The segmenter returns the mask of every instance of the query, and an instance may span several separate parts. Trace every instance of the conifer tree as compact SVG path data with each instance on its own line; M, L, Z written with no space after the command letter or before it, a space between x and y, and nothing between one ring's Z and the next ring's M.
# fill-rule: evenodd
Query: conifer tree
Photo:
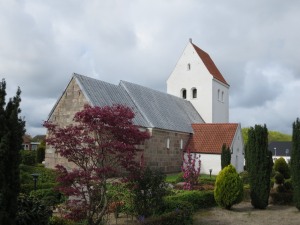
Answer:
M231 161L231 155L230 148L225 146L227 145L225 144L222 145L221 160L221 167L223 170L226 166L230 165Z
M273 164L272 159L272 153L268 149L268 131L266 125L263 126L259 125L255 125L255 128L251 127L248 132L247 156L246 159L248 160L247 165L250 178L250 191L251 203L254 208L263 209L267 208L270 189L270 177L272 169Z
M298 117L295 122L293 124L292 145L291 162L292 178L294 194L294 198L295 204L298 210L300 210L300 121Z
M14 225L16 216L17 204L17 199L20 187L19 171L20 155L19 151L20 151L22 144L22 137L25 132L25 123L19 116L20 111L21 113L20 106L21 99L20 96L21 92L19 88L18 89L15 97L9 100L7 105L5 101L6 93L6 83L4 79L0 83L0 172L0 224L7 224Z

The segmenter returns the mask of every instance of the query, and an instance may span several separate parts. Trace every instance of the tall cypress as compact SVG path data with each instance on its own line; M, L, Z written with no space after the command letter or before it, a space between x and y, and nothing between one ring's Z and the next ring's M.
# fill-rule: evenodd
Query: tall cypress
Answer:
M292 178L294 194L294 198L295 204L298 210L300 210L300 121L298 117L295 122L293 124L292 145L291 160L291 164Z
M227 144L223 144L222 146L221 157L221 167L222 169L229 165L230 165L231 161L231 153L230 148L225 145Z
M255 128L251 127L248 132L247 156L246 159L248 160L247 165L250 178L250 191L251 203L254 208L264 209L268 206L268 202L270 190L270 178L273 164L272 159L272 153L268 149L268 131L266 125L263 126L259 125L255 125Z
M6 83L4 79L0 84L0 169L1 173L0 178L0 224L7 224L14 225L17 211L17 198L19 193L20 185L19 171L20 157L20 150L22 146L22 137L25 132L25 122L19 117L20 111L21 113L20 104L21 100L20 96L21 92L19 88L18 89L15 97L9 100L7 104L5 104L6 90Z

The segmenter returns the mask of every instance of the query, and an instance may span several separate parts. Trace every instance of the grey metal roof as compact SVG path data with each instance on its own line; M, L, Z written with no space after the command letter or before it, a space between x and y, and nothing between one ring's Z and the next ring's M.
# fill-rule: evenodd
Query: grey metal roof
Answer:
M77 74L73 74L79 85L90 103L95 106L101 106L117 104L122 104L132 108L135 113L134 123L139 126L185 132L193 133L193 130L191 126L192 123L202 123L204 122L200 115L189 101L161 92L135 84L123 81L121 81L119 85L115 85L91 78Z
M121 81L120 85L125 88L125 89L130 96L137 107L149 122L150 121L153 127L170 130L188 132L193 134L193 130L191 126L192 123L203 123L203 120L190 102L172 95L161 92L135 84L123 81Z

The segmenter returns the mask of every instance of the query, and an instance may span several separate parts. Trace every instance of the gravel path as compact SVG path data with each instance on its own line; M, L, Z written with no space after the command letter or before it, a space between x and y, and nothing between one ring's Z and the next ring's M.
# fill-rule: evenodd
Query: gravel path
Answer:
M194 225L286 225L300 225L300 212L293 206L270 205L264 210L257 210L252 207L250 202L243 202L234 206L230 211L216 207L211 209L201 210L197 212L194 216Z

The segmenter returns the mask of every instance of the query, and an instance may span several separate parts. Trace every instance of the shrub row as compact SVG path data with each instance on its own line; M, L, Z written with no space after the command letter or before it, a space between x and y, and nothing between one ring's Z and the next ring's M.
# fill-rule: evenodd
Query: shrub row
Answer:
M281 192L283 193L275 192L271 192L270 195L271 199L271 203L274 204L284 205L285 204L289 204L293 203L293 193L291 192Z
M190 213L184 210L179 210L179 209L172 212L165 213L161 215L153 217L148 218L144 220L141 217L140 219L140 223L144 225L188 225L192 224L192 213Z
M20 192L24 194L28 194L28 196L30 192L34 190L34 184L21 184L21 187ZM38 191L40 189L46 189L55 188L57 185L57 183L38 183L37 186Z
M194 190L196 191L186 191L180 192L175 195L170 196L166 196L165 199L167 201L173 200L174 201L183 201L188 202L193 205L193 210L197 210L203 208L207 208L211 207L216 206L216 203L214 197L214 192L212 191L198 191Z

